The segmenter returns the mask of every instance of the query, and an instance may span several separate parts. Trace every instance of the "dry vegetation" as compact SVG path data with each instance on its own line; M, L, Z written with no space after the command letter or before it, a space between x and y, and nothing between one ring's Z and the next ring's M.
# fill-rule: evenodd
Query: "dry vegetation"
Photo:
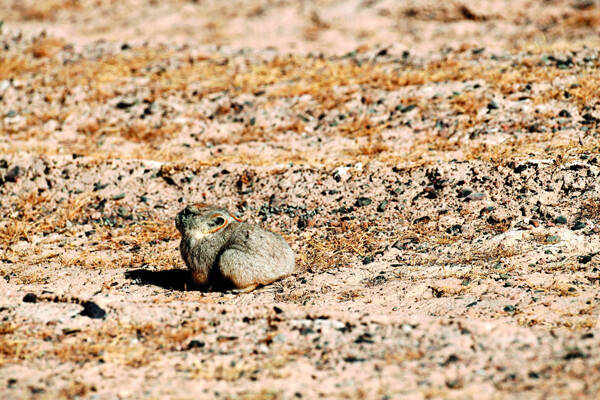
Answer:
M561 135L560 131L548 137L548 130L557 130L551 124L557 115L545 114L547 123L499 121L494 114L483 113L494 98L514 96L526 87L541 87L531 98L535 107L563 99L566 90L569 94L569 103L579 115L586 114L600 85L596 61L566 68L549 67L540 54L529 55L517 62L509 61L486 65L488 58L469 54L446 56L439 60L425 63L400 63L393 57L379 58L375 63L367 52L341 58L277 57L267 61L258 59L243 63L237 56L226 57L218 54L180 54L167 49L133 48L117 53L108 52L98 57L71 59L68 50L60 52L63 41L45 37L34 39L29 53L4 56L0 77L31 81L46 105L34 114L25 115L27 124L4 124L4 131L11 139L9 143L0 144L5 152L12 153L22 146L27 148L32 138L49 141L52 136L44 127L49 121L68 126L81 101L91 110L100 109L108 102L117 104L113 118L92 117L74 126L80 135L66 143L67 151L100 157L123 157L142 155L163 161L195 157L190 151L173 149L169 140L192 132L199 122L206 131L215 123L233 121L238 132L221 140L195 138L198 145L222 145L280 141L276 137L310 133L312 137L345 137L358 141L353 149L330 154L328 159L343 162L350 159L349 155L366 155L388 162L431 160L440 157L480 158L490 160L505 158L511 148L510 158L522 158L532 153L554 155L566 150L577 155L576 141L548 140ZM429 101L419 101L417 107L423 126L410 149L402 155L394 148L372 141L383 131L398 128L397 123L390 123L396 104L377 104L375 95L360 95L366 91L374 91L378 96L424 85L446 85L451 82L483 85L488 91L456 92L447 98L435 96ZM175 95L180 105L232 96L266 93L266 100L254 95L256 104L220 103L213 113L188 111L182 114L164 105ZM270 109L307 98L293 107L296 114L307 116L282 124L256 123L246 116L263 103ZM473 135L499 122L506 133L523 131L533 133L522 137L509 137L499 145L483 138L473 140ZM282 149L278 161L324 162L320 158ZM212 164L227 160L245 162L248 157L243 153L226 157L211 154ZM169 122L158 121L151 108L160 104L164 115L181 116ZM330 114L334 107L343 112L337 121L321 121L319 116ZM578 79L560 90L554 84L574 76L573 68L577 68ZM138 79L146 81L142 89L123 84ZM144 113L140 119L127 114L141 107ZM353 104L358 95L364 111L356 112ZM60 153L50 142L44 151L48 154ZM403 108L415 96L398 99ZM446 115L449 120L440 126L440 115ZM369 138L369 144L360 143L361 136ZM462 131L471 136L471 140L463 140ZM267 162L259 157L254 164ZM127 96L135 100L121 100Z
M600 7L592 2L535 1L516 7L493 1L301 1L234 2L171 0L49 0L0 3L2 18L25 32L0 27L0 242L0 397L129 398L143 385L145 397L297 398L496 397L595 397L600 391L598 320L600 189L598 26ZM297 253L297 273L247 295L203 292L191 286L179 253L173 215L190 200L223 204L247 220L281 233ZM88 299L107 311L105 318L89 318L81 310ZM29 34L34 26L48 26L48 32Z

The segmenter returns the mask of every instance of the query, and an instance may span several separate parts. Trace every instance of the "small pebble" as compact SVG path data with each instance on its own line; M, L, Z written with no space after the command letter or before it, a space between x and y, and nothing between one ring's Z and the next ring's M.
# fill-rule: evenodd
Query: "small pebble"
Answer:
M189 350L195 348L202 348L205 346L205 342L197 340L192 340L188 343L187 350Z
M561 215L557 217L556 216L555 222L558 224L566 224L567 222L567 218Z
M592 260L592 256L588 255L583 255L585 256L579 256L578 259L579 263L583 264L587 264L588 263Z
M8 171L5 176L5 180L9 182L17 182L18 178L21 174L21 169L19 166L15 166Z
M499 107L497 103L493 100L489 102L487 106L488 110L494 110L499 109Z
M87 301L82 304L83 308L83 309L80 313L80 315L90 317L88 318L97 319L104 319L106 315L106 311L104 310L95 303L91 301Z
M470 189L465 189L467 188L460 190L458 196L460 198L464 198L472 194L474 192Z
M35 294L31 293L27 293L23 298L23 302L28 303L36 303L37 301L37 297Z
M485 193L473 192L475 193L471 193L467 196L466 197L467 200L475 201L484 199L486 197Z
M580 221L579 221L575 223L575 224L572 228L572 230L580 230L586 228L586 224L584 222Z
M379 212L384 212L386 207L389 201L385 200L378 205L377 210Z
M505 306L503 310L506 312L510 313L514 313L516 311L516 307L512 305L508 305L506 306Z
M551 235L546 238L546 243L550 244L554 244L560 242L560 237L555 235Z
M559 118L560 117L566 118L570 118L571 116L571 115L567 110L563 109L558 113Z
M372 202L373 201L369 198L365 197L360 197L356 200L355 204L356 206L361 207L370 205Z
M456 224L446 229L446 232L450 234L455 234L462 233L462 225L458 224Z

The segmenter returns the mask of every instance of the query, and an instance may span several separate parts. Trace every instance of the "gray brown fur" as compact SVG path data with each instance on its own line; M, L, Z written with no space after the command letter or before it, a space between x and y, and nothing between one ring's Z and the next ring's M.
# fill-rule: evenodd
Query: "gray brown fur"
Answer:
M191 272L192 278L197 285L218 289L229 288L244 292L251 291L259 285L266 285L291 274L295 267L295 254L285 240L278 234L265 230L258 226L242 222L230 214L227 210L210 205L192 204L177 214L176 225L182 236L180 247L182 257Z

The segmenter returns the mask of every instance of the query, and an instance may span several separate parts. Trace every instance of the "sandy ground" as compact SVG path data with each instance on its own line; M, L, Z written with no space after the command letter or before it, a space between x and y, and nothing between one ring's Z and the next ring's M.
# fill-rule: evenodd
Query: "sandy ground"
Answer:
M380 399L483 398L598 398L600 391L599 281L600 217L599 68L600 4L594 1L319 1L47 0L1 2L0 73L0 393L2 399L224 398L229 399L358 398ZM195 290L179 255L174 216L188 201L220 204L244 219L283 234L297 254L297 271L290 277L245 295Z

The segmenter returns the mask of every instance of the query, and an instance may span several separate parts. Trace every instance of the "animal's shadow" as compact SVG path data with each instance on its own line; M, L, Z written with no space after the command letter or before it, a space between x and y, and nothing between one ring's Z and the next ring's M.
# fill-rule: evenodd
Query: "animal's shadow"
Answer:
M158 271L154 271L143 269L136 269L125 272L125 278L132 280L134 284L143 285L154 285L168 290L189 291L216 292L229 292L235 288L231 282L218 275L211 275L209 279L212 283L210 286L199 286L193 281L189 271L184 269L175 269Z
M157 271L152 271L144 269L136 269L125 272L125 277L140 285L152 285L161 287L165 289L171 290L188 291L193 290L197 291L203 289L196 286L192 280L188 270L180 269L176 269Z

